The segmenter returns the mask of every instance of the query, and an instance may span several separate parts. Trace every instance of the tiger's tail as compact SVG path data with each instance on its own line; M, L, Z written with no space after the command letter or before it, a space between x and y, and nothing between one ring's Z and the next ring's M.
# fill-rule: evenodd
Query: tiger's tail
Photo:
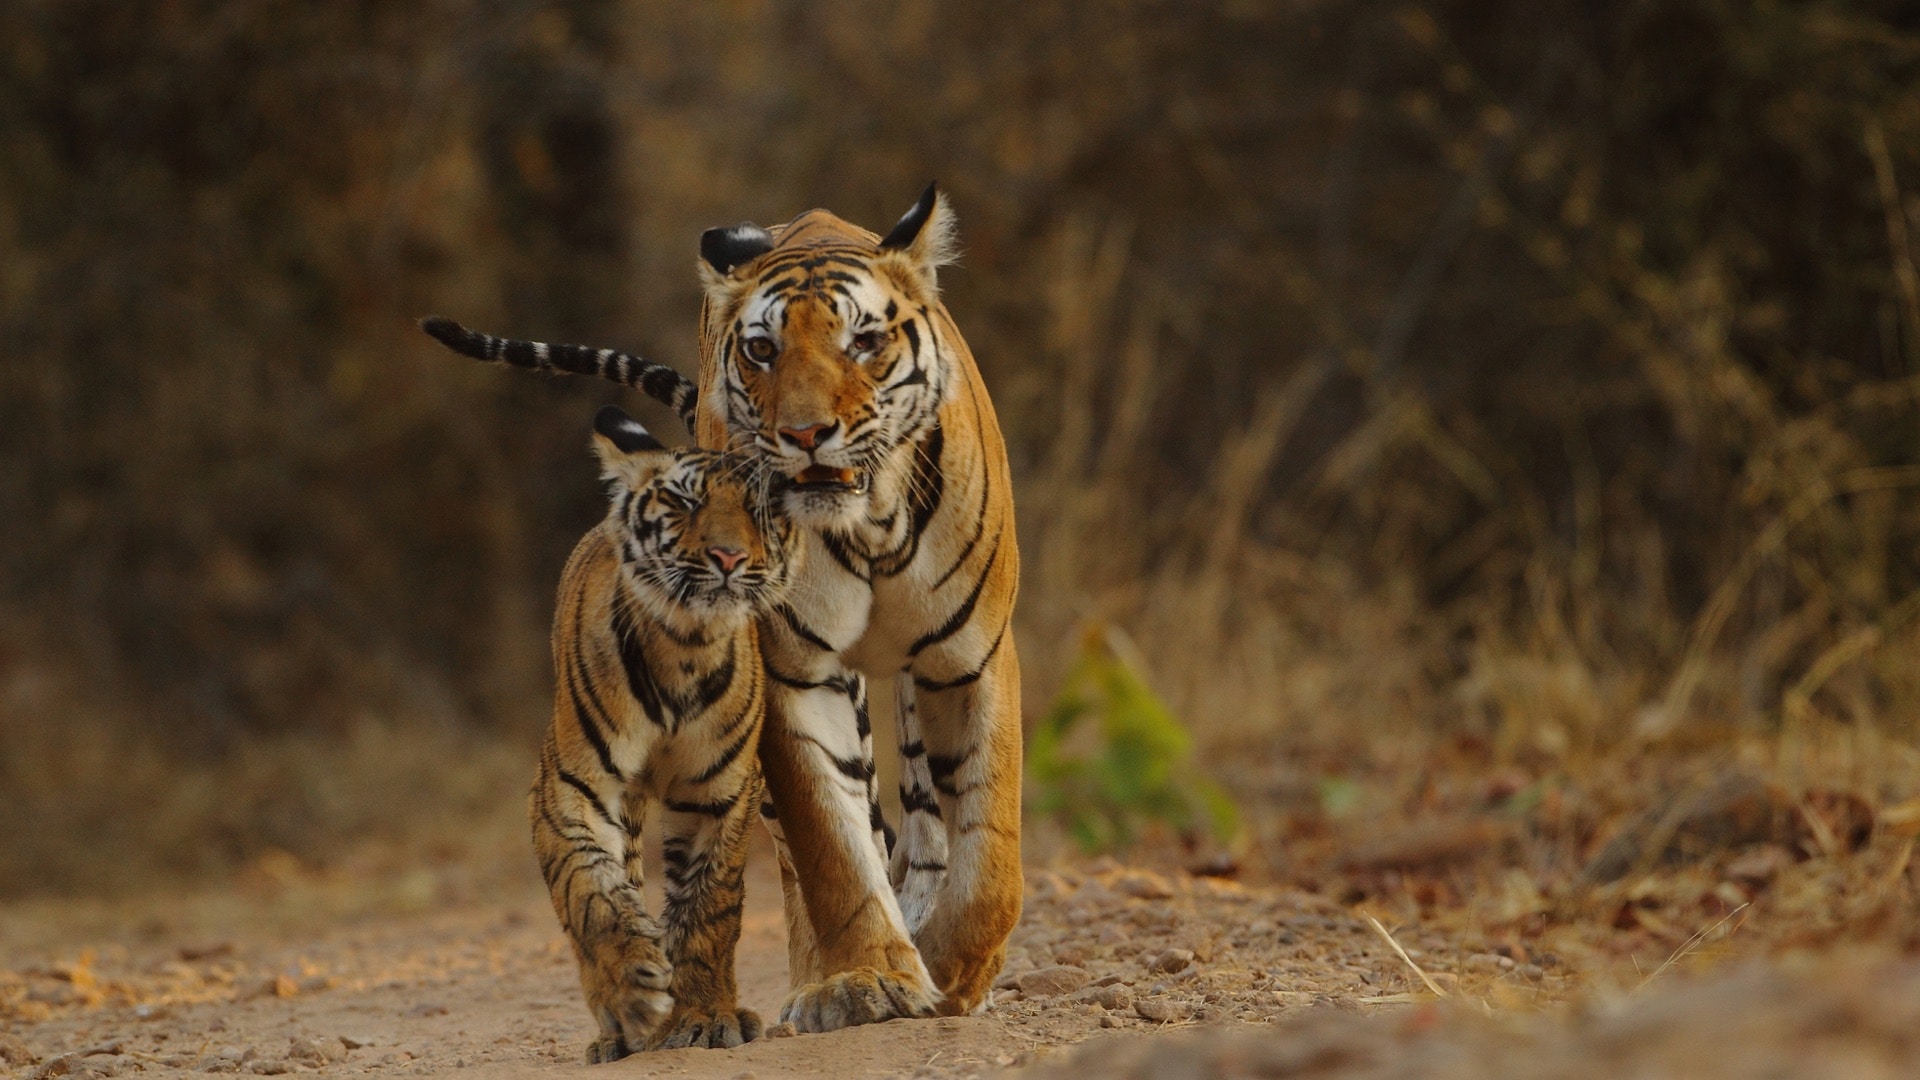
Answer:
M697 388L691 381L671 367L613 349L502 338L475 331L445 317L431 316L419 320L421 329L453 351L478 360L511 365L549 373L560 372L596 376L637 389L675 410L691 432L695 427Z

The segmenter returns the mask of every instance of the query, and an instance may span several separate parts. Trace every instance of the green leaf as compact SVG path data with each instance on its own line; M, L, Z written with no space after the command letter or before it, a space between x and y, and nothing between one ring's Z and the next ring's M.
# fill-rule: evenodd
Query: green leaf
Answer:
M1192 737L1117 645L1117 631L1089 626L1079 653L1056 697L1032 733L1028 749L1027 775L1035 787L1034 809L1053 818L1088 853L1121 849L1133 844L1139 821L1156 821L1186 834L1203 825L1221 844L1232 843L1240 834L1239 813L1223 790L1200 775L1192 761ZM1092 727L1082 730L1082 722L1092 719Z

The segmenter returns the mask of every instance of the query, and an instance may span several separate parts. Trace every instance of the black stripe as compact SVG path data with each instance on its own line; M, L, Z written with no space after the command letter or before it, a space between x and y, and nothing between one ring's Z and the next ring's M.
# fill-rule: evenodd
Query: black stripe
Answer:
M902 757L909 759L921 756L925 753L925 745L920 739L916 739L899 747L899 752Z
M701 783L711 780L733 763L748 740L756 733L750 728L721 752L721 756L708 768L691 778L693 783Z
M971 751L955 756L930 754L927 760L932 779L937 787L950 780L953 775L966 760Z
M934 872L943 872L948 869L947 863L938 861L931 861L909 860L907 865L910 871Z
M725 817L737 804L744 791L737 791L731 796L724 799L705 801L686 801L670 799L664 800L663 804L666 809L673 812L698 814L714 817Z
M577 724L595 752L604 770L609 774L624 781L624 777L613 762L609 746L600 728L584 705L580 696L584 688L578 684L574 671L570 667L567 672L568 696ZM587 688L586 692L591 699L591 691Z
M910 657L916 656L928 646L943 641L957 633L969 620L994 566L1000 549L1001 534L997 534L992 552L973 588L965 600L942 625L915 641L908 651Z
M584 625L583 600L576 603L574 624L573 661L567 672L568 689L577 720L583 732L593 746L605 771L616 778L626 780L614 763L607 740L598 721L605 718L608 728L613 726L609 715L583 674L588 670L582 644ZM582 697L590 708L582 708Z
M936 423L925 437L925 443L917 448L914 460L915 480L907 486L911 523L900 545L872 568L876 576L890 576L898 573L914 560L928 524L942 505L945 483L942 461L944 450L944 428ZM879 528L886 531L892 526L890 520Z
M560 780L572 787L587 800L598 814L608 825L620 828L622 824L617 821L595 791L580 778L564 768L557 768L556 772Z
M633 619L630 612L625 620L616 619L619 653L629 691L646 716L661 727L670 729L669 719L663 706L661 691L641 649L638 633L632 625ZM623 621L628 624L623 627L617 625Z
M767 664L765 669L769 677L774 681L790 688L798 690L807 690L824 688L831 689L843 694L850 693L850 683L843 676L832 676L820 681L808 681L781 672Z
M828 652L837 652L838 650L816 632L801 622L798 616L788 604L777 605L776 610L794 633L808 643L820 650Z
M984 533L992 488L992 475L990 470L983 470L981 498L972 535L953 563L933 584L930 591L938 589L962 567L977 545Z
M946 691L969 685L979 680L1004 640L1008 624L1003 624L992 645L975 668L955 678L942 681L922 678L916 675L913 680L916 688L930 692Z
M686 715L694 715L705 711L719 701L731 687L736 673L738 638L729 641L727 660L697 682L695 689L695 708L687 711Z
M908 813L922 812L930 814L937 819L943 816L937 801L931 793L915 786L910 788L903 787L900 793L903 812Z
M847 541L833 533L822 531L819 535L824 545L834 559L846 572L867 584L871 584L871 573L858 568L853 564L854 555L847 546Z

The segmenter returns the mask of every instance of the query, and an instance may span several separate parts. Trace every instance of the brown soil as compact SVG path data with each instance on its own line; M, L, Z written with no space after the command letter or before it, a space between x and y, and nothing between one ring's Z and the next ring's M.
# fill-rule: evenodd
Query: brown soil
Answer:
M1701 987L1677 973L1568 1018L1533 1015L1564 1000L1592 997L1597 978L1550 954L1525 955L1470 933L1389 926L1321 895L1101 863L1029 873L1028 906L993 1004L979 1017L894 1023L824 1035L765 1039L734 1051L685 1050L643 1055L602 1071L692 1078L960 1076L1027 1068L1088 1075L1383 1075L1447 1066L1432 1075L1614 1075L1606 1060L1649 1068L1649 1055L1694 1069L1693 1032L1716 1042L1737 1037L1751 1054L1690 1075L1745 1075L1739 1063L1765 1049L1841 1056L1859 1076L1898 1075L1920 1058L1920 973L1910 966L1873 977L1828 958L1810 979L1753 971ZM101 906L29 905L0 911L0 1060L25 1076L288 1072L519 1075L577 1070L591 1031L567 948L543 900L528 893L427 914L313 915L297 890L256 886L251 893ZM787 983L776 887L758 857L738 964L746 1003L771 1014ZM1703 936L1681 959L1707 956L1713 934ZM1802 1017L1801 1027L1765 1020L1774 1015ZM1571 1059L1601 1071L1574 1072Z

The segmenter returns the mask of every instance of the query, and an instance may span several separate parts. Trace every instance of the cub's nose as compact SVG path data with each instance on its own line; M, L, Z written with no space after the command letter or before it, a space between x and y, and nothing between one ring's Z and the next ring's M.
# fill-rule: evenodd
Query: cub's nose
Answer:
M708 549L709 558L720 570L724 574L729 574L746 559L747 553L741 550L716 546Z
M831 437L838 429L838 421L828 424L817 424L800 428L779 428L778 433L782 440L800 449L811 451L820 443Z

